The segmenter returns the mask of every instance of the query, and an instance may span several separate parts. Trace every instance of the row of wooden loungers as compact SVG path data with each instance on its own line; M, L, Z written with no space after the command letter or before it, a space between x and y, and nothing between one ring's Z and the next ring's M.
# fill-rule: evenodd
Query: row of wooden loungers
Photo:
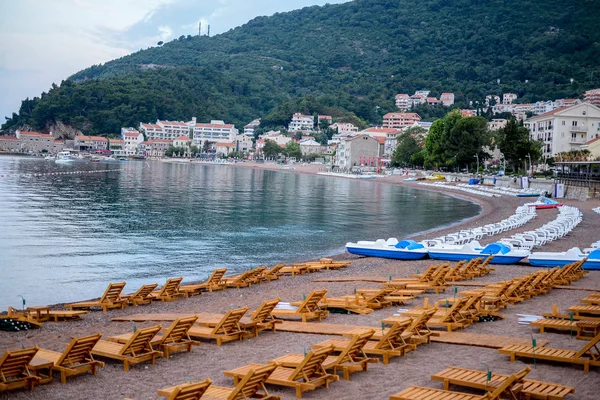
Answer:
M434 399L455 400L485 400L505 398L516 399L522 397L526 399L551 399L555 400L562 399L569 394L575 392L574 388L558 384L525 379L530 370L529 366L512 375L491 374L485 371L473 370L455 367L451 367L431 376L432 380L444 382L444 390L438 389L412 386L400 392L390 396L390 400L430 400ZM483 395L468 394L449 390L450 385L485 391Z
M123 362L124 370L128 371L131 365L147 362L154 364L157 358L162 357L169 359L171 354L184 351L188 352L201 343L191 338L215 340L219 346L225 342L256 336L260 332L264 330L274 331L277 321L271 316L271 312L280 300L274 299L263 302L259 308L253 312L251 317L244 320L247 308L231 310L224 315L213 314L195 315L175 319L169 327L165 329L158 325L111 337L103 341L101 333L73 339L62 353L36 347L13 351L6 351L0 360L0 392L25 387L33 389L35 385L53 382L52 371L60 372L62 384L66 383L67 377L90 372L95 376L98 368L104 367L104 362L96 360L95 357L107 358Z

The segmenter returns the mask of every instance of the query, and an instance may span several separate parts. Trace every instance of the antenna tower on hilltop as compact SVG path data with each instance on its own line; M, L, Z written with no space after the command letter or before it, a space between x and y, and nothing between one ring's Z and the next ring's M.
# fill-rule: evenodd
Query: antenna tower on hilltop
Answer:
M198 25L198 36L201 36L201 20Z
M208 26L208 35L206 36L210 37L210 23Z

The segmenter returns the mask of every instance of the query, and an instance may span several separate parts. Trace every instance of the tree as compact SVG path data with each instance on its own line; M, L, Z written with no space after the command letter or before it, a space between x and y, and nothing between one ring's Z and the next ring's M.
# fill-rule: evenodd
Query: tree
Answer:
M541 143L530 139L529 130L515 120L511 118L504 128L499 129L496 134L496 142L498 147L503 154L507 164L511 165L515 172L520 165L524 164L524 161L530 157L532 161L538 160L541 154Z
M205 140L202 144L202 153L206 154L210 151L211 145L211 143L207 140Z
M286 144L284 151L284 154L288 157L293 157L299 160L302 156L302 154L299 143L298 143L294 141L291 141Z
M282 151L281 147L274 141L272 140L266 139L264 144L263 151L265 158L276 158Z
M397 143L398 143L393 153L392 157L391 166L406 166L411 164L411 160L413 156L417 153L421 151L421 147L419 145L416 139L410 133L406 132L398 136Z

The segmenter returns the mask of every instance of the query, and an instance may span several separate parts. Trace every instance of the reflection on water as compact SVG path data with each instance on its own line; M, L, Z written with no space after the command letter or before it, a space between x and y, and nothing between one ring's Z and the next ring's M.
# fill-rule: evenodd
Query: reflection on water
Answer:
M128 281L126 292L133 291L142 283L163 282L166 278L183 275L186 281L205 279L215 267L225 267L235 272L258 265L303 260L341 252L346 241L367 240L395 236L399 238L474 215L480 210L477 205L442 195L376 183L225 166L170 164L155 162L125 162L117 166L90 164L62 165L38 159L0 157L0 222L0 308L21 303L18 295L23 295L29 305L74 301L99 296L110 281ZM85 174L29 176L35 174L89 170L118 170Z

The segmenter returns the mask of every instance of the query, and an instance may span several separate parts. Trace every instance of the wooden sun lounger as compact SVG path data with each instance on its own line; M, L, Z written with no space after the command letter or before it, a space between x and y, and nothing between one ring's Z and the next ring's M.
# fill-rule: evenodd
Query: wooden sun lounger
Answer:
M274 332L276 329L276 324L282 322L273 317L272 313L281 299L278 298L270 300L264 301L255 311L251 312L250 324L246 324L244 320L240 320L240 327L247 330L251 328L254 332L253 336L257 336L259 332L266 330L270 330Z
M148 361L154 364L156 358L163 356L162 352L153 349L151 341L160 330L162 326L158 325L153 327L137 330L128 341L124 344L103 340L99 340L94 347L91 352L94 355L123 361L125 371L129 370L131 364L136 364Z
M40 318L38 319L37 313L29 311L23 312L15 309L9 306L8 309L8 317L11 318L22 319L24 318L29 321L37 321L39 322L49 320L54 320L54 322L58 322L61 320L68 321L73 320L77 320L81 318L81 316L85 315L89 312L85 310L51 310L45 311L40 313Z
M306 298L306 299L293 309L281 309L275 308L271 313L273 316L281 318L282 317L300 317L303 322L314 319L320 320L324 318L328 315L328 311L320 309L319 304L328 291L324 289L322 290L313 290Z
M209 378L204 381L192 383L187 383L173 387L163 389L157 391L159 396L167 397L167 400L194 400L205 399L204 395L205 395L212 382Z
M118 308L122 309L127 306L128 302L120 297L121 294L127 282L123 282L119 283L110 283L109 285L100 299L96 301L88 301L64 305L71 310L80 309L89 309L100 306L105 313L107 309Z
M143 304L150 304L154 298L151 295L158 285L157 283L154 284L146 284L142 286L134 293L127 295L122 296L122 298L128 301L132 305L137 306Z
M600 294L593 294L581 299L580 298L580 302L585 304L592 305L600 305Z
M576 305L569 308L568 307L568 311L573 313L575 317L585 317L585 315L587 315L600 316L600 306L592 305Z
M277 366L266 381L267 384L296 388L296 397L301 398L304 391L313 390L321 386L329 387L329 383L339 380L337 375L330 374L325 371L322 364L333 351L332 346L320 349L310 351L296 368L289 368ZM260 364L250 364L233 370L223 372L225 376L233 377L236 385L247 375L250 370L264 367Z
M211 385L210 378L203 382L192 384L188 383L170 388L159 390L158 395L167 397L170 400L189 400L193 399L220 400L239 400L253 398L259 398L265 400L281 400L280 396L270 395L266 389L264 383L276 368L276 365L266 365L258 368L250 370L240 381L234 388ZM192 385L197 385L194 393L191 388L188 393L181 391ZM172 397L177 394L190 396L192 392L198 397ZM198 384L202 384L208 388L201 393L197 390L202 386Z
M308 266L305 264L296 264L294 265L282 267L279 271L284 275L288 274L292 276L299 275L309 272L308 270Z
M269 282L273 280L278 280L283 274L281 271L282 268L286 266L286 264L277 264L270 269L263 271L262 275L261 276L262 280L266 280Z
M448 332L452 332L453 329L462 329L469 326L471 324L471 320L463 316L460 311L465 305L467 301L467 298L459 298L446 310L441 310L436 312L431 319L427 323L428 328L437 327L441 327L447 329ZM401 315L414 316L410 311L405 313L401 313Z
M406 331L411 323L411 319L407 319L401 323L399 322L394 323L390 328L384 330L383 335L376 331L372 338L377 340L371 340L365 344L361 351L368 355L373 355L382 356L384 365L389 364L389 358L399 356L404 356L407 350L414 349L407 341L411 338L411 333ZM349 345L349 339L339 338L335 338L313 345L313 348L326 348L330 346L334 346L334 351L342 351Z
M453 385L483 390L488 391L497 387L503 383L510 376L493 373L488 383L487 378L487 371L481 371L454 367L450 367L442 371L431 376L432 380L440 381L444 383L444 389L449 391L449 386ZM558 384L527 379L523 379L523 386L521 392L527 398L545 400L560 400L565 398L569 393L575 393L575 388ZM529 369L527 366L522 372Z
M252 278L252 271L245 271L238 275L223 278L223 281L226 287L235 288L249 287L253 283L249 280Z
M577 331L576 320L573 321L562 319L541 318L534 321L529 324L531 326L540 328L540 333L544 333L546 329L561 330Z
M100 361L94 360L93 356L91 352L94 347L101 337L101 333L89 336L74 338L66 347L65 351L61 353L55 351L40 349L35 356L33 361L41 363L43 359L54 363L52 370L60 372L61 378L61 383L65 384L68 376L72 376L82 374L91 371L92 375L96 375L98 368L104 367L104 363Z
M198 346L200 343L191 339L188 333L198 318L197 316L190 316L176 319L163 333L162 335L156 335L150 342L153 348L158 348L163 354L164 358L169 359L170 354L174 352L181 352L183 351L192 352L192 346ZM119 343L124 344L128 342L135 333L127 333L121 335L108 337L108 340Z
M0 358L0 392L26 387L33 391L35 385L39 383L41 379L31 373L28 366L38 351L36 347L19 350L7 350Z
M189 336L199 338L216 340L218 346L220 346L224 343L231 341L243 339L245 331L240 328L239 322L249 308L245 307L243 308L228 311L214 328L202 326L194 326L190 328L188 332Z
M362 350L365 345L374 334L374 330L364 330L364 331L353 335L344 349L336 356L332 355L327 357L323 363L324 370L333 370L333 374L337 375L338 370L342 371L345 380L350 380L350 374L354 372L364 371L368 371L368 363L378 363L378 359L374 358L369 358ZM269 362L280 366L294 368L298 366L304 359L304 355L300 354L286 354L286 355L270 361Z
M163 286L158 290L153 291L150 295L154 300L160 300L166 302L177 300L186 295L178 290L183 279L183 277L179 277L177 278L169 278Z
M598 334L578 352L570 350L566 350L543 347L536 347L521 345L512 345L506 346L498 350L501 354L510 355L510 362L515 361L516 357L527 358L535 358L539 360L545 360L563 363L584 365L584 371L588 372L590 366L600 366L600 350L597 345L600 341L600 334Z
M502 394L507 391L511 392L511 396L514 400L516 395L512 392L511 387L516 386L518 390L522 387L518 384L523 380L523 376L511 375L500 385L493 391L480 396L458 392L429 388L412 386L400 392L390 396L390 400L431 400L435 399L452 400L498 400Z
M210 277L204 283L198 284L180 285L179 290L185 294L187 298L194 295L200 295L204 290L208 290L211 292L214 290L222 290L226 288L226 284L222 280L226 272L227 272L227 268L223 268L221 269L215 269L212 273Z
M410 343L415 344L430 343L431 337L434 333L428 328L427 324L437 311L437 308L433 307L434 308L425 309L411 312L411 324L406 328L406 332L410 332ZM408 317L399 317L393 316L382 320L382 323L389 325L396 323L403 323Z

